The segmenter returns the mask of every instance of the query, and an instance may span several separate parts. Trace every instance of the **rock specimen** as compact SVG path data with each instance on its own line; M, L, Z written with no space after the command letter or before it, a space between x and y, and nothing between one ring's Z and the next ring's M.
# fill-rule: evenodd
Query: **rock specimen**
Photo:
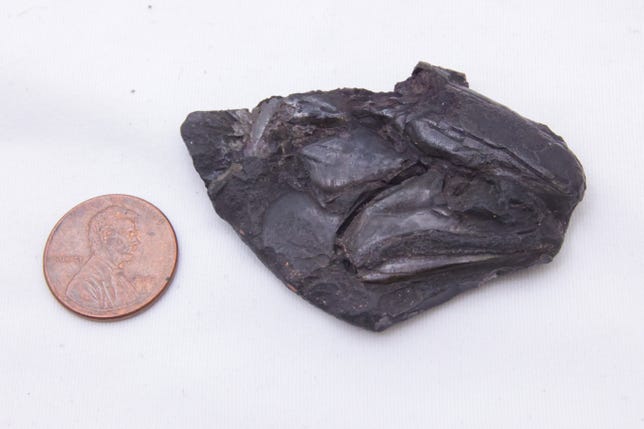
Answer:
M584 195L585 181L582 167L561 138L548 129L469 89L464 74L420 62L408 79L396 85L393 92L375 93L362 89L339 89L326 92L316 91L266 99L251 111L246 109L191 113L181 127L182 136L218 214L230 223L247 245L292 290L322 309L350 323L378 332L502 274L551 260L560 248L572 210Z

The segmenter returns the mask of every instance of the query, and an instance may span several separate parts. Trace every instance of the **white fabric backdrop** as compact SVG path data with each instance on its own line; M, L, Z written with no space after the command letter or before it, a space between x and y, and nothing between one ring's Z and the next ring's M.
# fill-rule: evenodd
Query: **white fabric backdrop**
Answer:
M0 427L165 427L332 428L357 427L644 428L644 291L642 251L644 108L644 3L640 1L409 1L257 2L169 1L3 0L0 9L0 174L3 214L0 218L2 281L0 288ZM340 87L363 87L382 92L408 76L419 59L467 73L472 88L553 129L565 138L584 166L588 181L587 195L574 214L563 249L553 263L510 275L378 335L329 317L290 292L256 258L214 212L178 133L185 115L194 110L251 107L270 95ZM41 272L41 255L48 233L59 217L81 200L107 193L129 193L149 200L163 210L174 224L180 245L180 261L174 283L158 303L135 318L115 323L97 323L77 317L60 306L48 291Z

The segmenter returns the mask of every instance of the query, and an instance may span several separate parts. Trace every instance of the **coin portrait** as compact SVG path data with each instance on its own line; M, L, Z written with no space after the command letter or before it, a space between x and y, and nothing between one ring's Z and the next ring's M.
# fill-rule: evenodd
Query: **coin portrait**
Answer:
M46 246L43 261L45 277L54 296L67 308L84 316L101 319L121 318L135 313L155 300L168 285L174 272L177 254L177 245L173 229L166 217L152 204L138 198L124 195L107 195L94 198L78 205L68 212L53 229Z
M111 206L99 212L90 219L88 227L88 240L92 255L71 280L66 289L66 297L82 305L92 306L99 309L120 308L136 301L138 292L132 281L125 276L123 269L124 265L135 256L139 242L136 226L136 213L123 207Z

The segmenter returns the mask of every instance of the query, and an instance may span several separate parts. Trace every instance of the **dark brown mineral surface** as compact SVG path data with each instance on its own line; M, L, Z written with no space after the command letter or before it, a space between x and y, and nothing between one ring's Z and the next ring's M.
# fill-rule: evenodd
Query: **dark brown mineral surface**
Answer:
M584 194L585 184L583 169L564 141L546 126L527 119L509 109L469 89L464 74L420 62L408 79L396 85L392 92L376 93L361 89L339 89L326 92L316 91L266 99L251 111L245 109L190 113L182 126L181 133L217 213L234 227L241 238L290 289L321 309L352 324L379 331L503 274L539 263L549 262L560 249L571 213Z

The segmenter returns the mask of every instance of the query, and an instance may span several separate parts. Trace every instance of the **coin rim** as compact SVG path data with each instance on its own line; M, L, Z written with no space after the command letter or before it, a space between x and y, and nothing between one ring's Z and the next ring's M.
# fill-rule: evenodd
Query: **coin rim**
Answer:
M168 288L173 279L176 272L179 256L178 242L174 228L167 216L157 206L142 198L127 194L106 194L90 198L75 205L64 214L53 227L46 241L43 253L42 266L44 277L49 290L59 303L68 310L77 315L93 321L109 321L122 320L134 316L147 309L159 299ZM65 219L71 213L79 207L87 203L99 199L110 198L113 197L120 197L131 198L151 207L157 210L167 222L172 233L172 241L174 245L175 256L170 275L166 278L165 283L156 294L152 294L150 299L142 305L126 313L115 315L97 315L84 313L72 307L59 297L52 286L53 281L49 277L46 263L51 241L60 225Z

